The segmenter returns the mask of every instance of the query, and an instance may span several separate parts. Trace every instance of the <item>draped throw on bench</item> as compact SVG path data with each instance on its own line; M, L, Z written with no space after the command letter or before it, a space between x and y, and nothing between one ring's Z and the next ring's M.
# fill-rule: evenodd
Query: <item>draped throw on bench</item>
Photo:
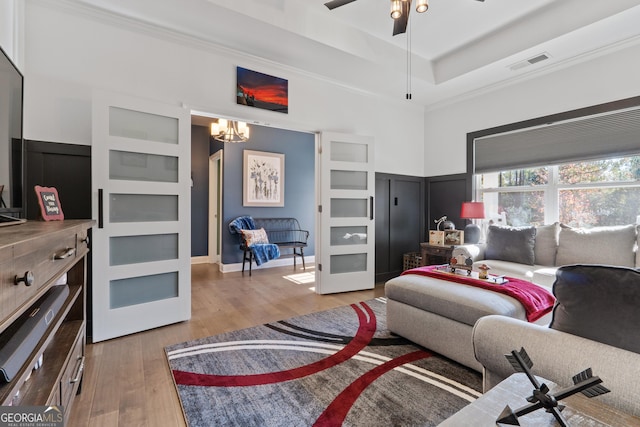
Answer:
M229 227L230 232L239 236L241 241L240 248L242 250L249 250L251 253L253 258L258 266L269 261L280 257L280 252L278 245L270 243L251 243L247 244L247 240L243 236L243 230L255 230L255 224L252 217L248 216L243 216L237 218L230 222Z

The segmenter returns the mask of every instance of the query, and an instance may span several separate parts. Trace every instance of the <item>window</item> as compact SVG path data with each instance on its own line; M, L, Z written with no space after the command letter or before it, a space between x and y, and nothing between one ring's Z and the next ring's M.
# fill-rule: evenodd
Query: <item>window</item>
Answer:
M580 227L606 226L636 223L640 212L640 155L585 161L531 168L525 168L495 172L487 172L475 175L476 200L484 201L487 218L512 226L549 224L558 221L571 226Z

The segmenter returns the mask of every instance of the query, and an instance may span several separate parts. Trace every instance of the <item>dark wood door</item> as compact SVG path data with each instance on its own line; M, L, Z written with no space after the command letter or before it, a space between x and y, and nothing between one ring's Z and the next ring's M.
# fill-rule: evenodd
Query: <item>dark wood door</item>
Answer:
M390 271L389 261L390 241L389 199L390 195L390 179L387 177L376 175L375 194L375 263L376 281L385 280L379 277Z
M420 243L425 238L421 233L422 215L421 202L422 185L420 181L400 179L393 180L392 187L390 205L390 219L391 223L390 244L390 271L402 271L403 267L403 254L410 252L416 252L420 251Z
M410 252L420 252L420 243L424 238L425 231L424 224L424 179L419 177L385 174L376 174L376 201L375 205L376 243L376 282L385 281L400 274L403 268L403 254Z
M26 218L32 220L38 219L40 215L40 210L34 189L35 185L53 187L57 189L65 219L84 219L91 218L91 147L87 146L26 140Z
M462 202L470 200L466 198L467 183L467 179L466 175L452 175L448 176L429 178L427 184L427 189L429 197L428 210L429 216L427 220L428 229L435 229L435 225L434 221L446 215L448 219L454 223L457 229L463 229L466 224L460 217L460 211Z

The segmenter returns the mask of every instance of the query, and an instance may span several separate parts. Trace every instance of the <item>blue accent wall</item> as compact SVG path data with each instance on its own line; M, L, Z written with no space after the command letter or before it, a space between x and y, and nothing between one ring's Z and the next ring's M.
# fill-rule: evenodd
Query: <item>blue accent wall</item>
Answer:
M309 246L305 250L305 255L314 255L315 187L315 136L311 134L267 127L252 125L250 139L247 143L224 144L223 167L223 221L222 244L222 263L226 264L242 262L242 252L238 249L238 237L228 232L228 224L237 217L247 215L258 218L265 217L297 217L302 229L310 230ZM285 202L284 207L242 207L242 196L243 153L244 149L285 154L285 183L284 188Z
M203 126L192 126L192 175L194 184L191 190L192 220L192 256L208 256L208 178L209 156L223 147L224 151L223 159L222 244L222 263L227 264L242 262L242 252L239 250L237 236L228 233L228 223L239 216L248 215L255 217L297 217L302 229L310 230L309 244L305 251L305 255L314 255L315 239L314 233L315 219L315 134L305 133L254 125L250 125L251 137L247 143L225 144L210 140L208 128ZM242 185L243 153L245 149L257 151L280 153L285 155L285 183L284 187L285 207L242 207Z

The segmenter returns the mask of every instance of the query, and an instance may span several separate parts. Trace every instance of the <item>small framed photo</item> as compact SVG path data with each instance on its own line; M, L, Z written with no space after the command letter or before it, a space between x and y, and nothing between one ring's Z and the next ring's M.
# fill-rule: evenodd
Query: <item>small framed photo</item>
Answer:
M462 245L464 242L464 231L460 230L444 230L444 245Z

